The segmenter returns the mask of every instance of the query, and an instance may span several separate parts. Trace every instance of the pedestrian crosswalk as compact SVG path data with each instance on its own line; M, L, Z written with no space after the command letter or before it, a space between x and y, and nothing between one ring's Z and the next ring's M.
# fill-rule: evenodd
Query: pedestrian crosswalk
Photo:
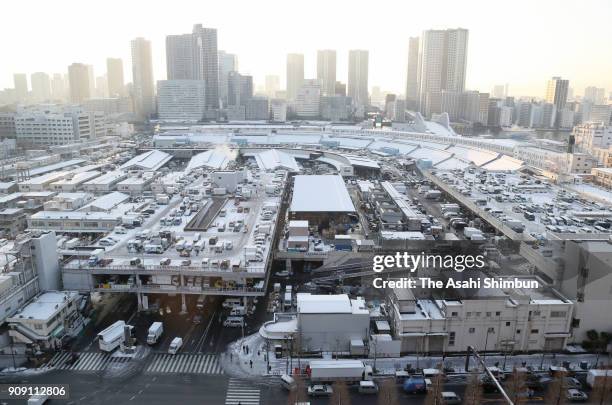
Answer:
M111 363L121 363L130 361L130 358L124 357L112 357L110 353L96 352L88 352L80 353L76 361L72 362L72 354L68 352L60 352L55 355L46 366L56 369L78 371L84 372L99 371L104 369Z
M218 360L217 355L195 354L177 354L175 355L158 353L153 356L145 371L148 373L180 373L203 374L223 374L222 368Z
M260 401L260 390L256 388L247 382L237 379L230 378L229 382L225 402L226 405L259 405Z

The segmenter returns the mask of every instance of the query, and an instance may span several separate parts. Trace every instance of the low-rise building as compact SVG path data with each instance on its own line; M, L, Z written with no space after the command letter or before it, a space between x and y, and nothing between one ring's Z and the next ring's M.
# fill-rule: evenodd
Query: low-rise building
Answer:
M0 237L13 239L27 227L27 215L25 210L21 208L7 208L0 211Z
M116 189L118 183L128 178L128 174L125 172L120 170L108 172L101 176L88 181L83 184L83 190L89 192L99 194L104 193L108 193Z
M111 214L91 212L53 211L41 211L32 215L28 220L28 228L34 230L55 230L63 232L80 233L103 233L112 231L115 227L121 223L121 218Z
M394 336L402 341L402 352L419 353L435 353L464 352L469 345L476 347L483 351L522 352L564 350L571 333L572 316L574 304L552 288L542 286L544 282L538 281L541 287L536 289L518 288L482 288L475 290L465 290L455 289L456 298L435 298L438 294L434 291L417 290L417 295L430 298L418 299L412 289L398 288L391 290L389 296L389 312Z
M83 328L83 319L78 310L81 297L76 291L54 291L43 293L7 320L9 327L9 334L12 338L14 343L21 343L35 351L49 349L58 349L62 347L62 343L66 338L77 335Z

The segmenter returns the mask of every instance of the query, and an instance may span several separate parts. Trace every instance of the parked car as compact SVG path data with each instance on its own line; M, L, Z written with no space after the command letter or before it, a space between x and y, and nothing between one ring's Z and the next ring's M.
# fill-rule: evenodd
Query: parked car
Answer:
M566 399L570 402L586 402L588 399L588 395L584 392L580 390L576 389L569 389L567 390Z
M422 394L426 393L427 389L426 381L425 381L424 377L418 376L411 376L405 380L403 384L403 388L404 392L414 394Z
M448 392L442 392L441 394L442 400L442 404L447 405L454 405L461 404L462 402L460 397L454 392L450 392L446 391Z
M309 396L330 396L333 394L333 390L331 386L329 385L319 384L315 384L317 385L311 385L309 386L307 391Z

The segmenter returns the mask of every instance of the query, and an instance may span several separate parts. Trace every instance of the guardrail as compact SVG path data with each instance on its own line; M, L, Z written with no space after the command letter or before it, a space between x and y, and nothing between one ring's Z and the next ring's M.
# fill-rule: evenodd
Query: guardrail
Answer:
M119 265L91 266L86 262L75 266L63 266L63 270L81 270L90 271L96 273L103 273L107 272L112 273L135 274L145 274L151 272L173 274L207 273L216 274L265 274L265 268L263 265L240 267L239 270L225 269L219 269L208 267L182 266L172 266L150 265L141 266L133 265Z
M261 288L247 287L240 288L222 287L216 288L212 287L172 286L153 285L145 285L141 286L122 284L115 284L107 288L105 287L96 286L93 290L99 292L119 292L142 293L174 293L197 294L220 295L255 295L260 296L265 294L265 289Z

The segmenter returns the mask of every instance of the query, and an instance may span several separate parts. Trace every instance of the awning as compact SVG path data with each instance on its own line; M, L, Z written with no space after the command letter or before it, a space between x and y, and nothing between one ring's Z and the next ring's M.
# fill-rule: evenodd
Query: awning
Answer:
M59 338L64 335L64 326L63 324L59 326L51 333L51 336L55 338Z

